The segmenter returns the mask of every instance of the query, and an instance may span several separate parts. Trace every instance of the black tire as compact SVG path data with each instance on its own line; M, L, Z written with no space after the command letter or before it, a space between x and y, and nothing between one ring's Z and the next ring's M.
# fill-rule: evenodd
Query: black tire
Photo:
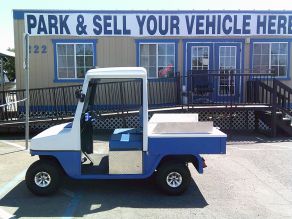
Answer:
M28 168L28 169L26 173L25 179L27 187L31 192L37 195L42 196L50 195L57 191L60 185L62 172L61 174L59 165L55 162L50 160L39 160L35 162ZM44 179L46 180L41 180Z
M190 171L185 163L168 163L170 162L163 164L158 168L156 178L156 182L161 191L169 195L179 195L185 192L188 188L190 183L191 177ZM176 180L177 178L178 183L173 182L175 183L171 185L170 184L174 181L171 181L171 177L175 177Z

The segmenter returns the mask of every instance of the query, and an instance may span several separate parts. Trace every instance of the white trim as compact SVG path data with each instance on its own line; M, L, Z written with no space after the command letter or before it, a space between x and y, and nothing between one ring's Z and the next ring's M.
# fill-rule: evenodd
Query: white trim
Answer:
M76 53L76 44L74 44L74 71L75 75L74 73L75 77L74 79L78 78L77 77L77 71L76 58L77 60Z

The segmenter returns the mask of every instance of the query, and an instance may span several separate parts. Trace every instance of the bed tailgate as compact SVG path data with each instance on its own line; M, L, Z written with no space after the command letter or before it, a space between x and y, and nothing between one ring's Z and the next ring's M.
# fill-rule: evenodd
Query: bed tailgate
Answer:
M158 154L226 154L226 143L227 135L218 129L213 127L213 131L209 133L204 133L200 134L200 133L193 134L189 133L169 134L159 134L149 133L148 137L148 149L149 153Z

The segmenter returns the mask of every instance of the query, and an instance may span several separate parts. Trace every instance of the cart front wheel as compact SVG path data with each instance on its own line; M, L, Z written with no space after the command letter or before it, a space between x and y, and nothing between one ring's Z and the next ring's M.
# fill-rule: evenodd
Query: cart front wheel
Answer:
M30 166L26 173L25 179L28 189L35 194L43 196L52 194L58 190L60 184L61 172L58 165L54 162L49 160L38 160Z
M191 176L188 167L183 163L166 163L162 165L161 165L158 170L157 172L156 179L157 184L160 189L167 194L172 195L179 195L186 191L190 183Z

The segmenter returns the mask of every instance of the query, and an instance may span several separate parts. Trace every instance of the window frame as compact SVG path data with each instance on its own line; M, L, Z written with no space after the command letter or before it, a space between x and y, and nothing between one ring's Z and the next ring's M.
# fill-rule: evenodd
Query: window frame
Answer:
M235 71L232 73L236 73L237 71L236 65L237 60L238 56L237 58L238 50L237 52L238 47L234 45L224 45L220 46L219 44L218 49L218 53L219 57L218 68L220 76L218 78L217 91L217 95L221 97L227 96L228 97L234 97L236 94L236 80L235 76L228 76L224 75L226 70L228 70L228 68L226 68L220 69L221 65L220 62L221 57L224 58L230 58L234 57L234 62L235 65L233 66ZM226 48L230 48L230 54L229 56L225 54L222 57L221 54L220 48L221 50L224 46L226 52ZM222 87L227 87L228 92L225 94L223 93L222 95L221 90ZM228 77L228 83L220 83L223 81L221 81L223 77ZM234 56L232 54L231 50L232 46L235 50L234 51ZM221 71L225 72L222 75ZM224 64L225 66L225 61L227 60L224 60ZM230 88L233 88L233 91L232 89Z
M77 71L76 56L77 58L76 51L76 44L92 44L93 48L93 55L92 53L93 59L93 66L96 66L97 64L96 48L97 40L89 39L71 39L53 39L52 41L54 49L54 82L59 83L78 82L83 82L84 78L78 78L77 75ZM61 78L59 77L58 68L58 56L57 45L63 45L73 44L74 46L74 70L75 78Z
M210 68L210 46L204 45L197 45L193 46L191 46L191 70L193 70L193 67L199 67L198 65L194 66L193 65L193 58L195 57L199 58L199 56L194 56L193 49L195 47L196 47L197 51L197 55L198 54L198 50L199 46L201 48L207 48L208 56L208 61L207 70L211 69ZM199 70L205 70L203 69L196 69ZM204 68L204 65L203 66Z
M268 44L269 46L269 68L270 70L272 65L271 60L272 55L271 50L272 44L275 43L279 44L280 43L286 43L288 47L287 50L287 70L286 75L280 76L278 75L274 77L281 80L290 80L290 71L291 73L290 66L290 59L291 43L291 39L286 39L280 38L282 39L251 39L250 44L250 65L251 73L254 73L254 50L255 44Z
M161 39L153 40L145 39L147 40L136 40L136 66L139 67L143 67L139 64L141 64L140 46L144 44L144 45L154 44L156 45L156 55L155 53L156 59L156 77L149 77L149 73L147 71L147 78L150 79L160 79L160 77L158 75L158 66L159 68L158 61L159 56L158 53L158 45L161 44L174 44L174 76L176 76L177 68L178 50L178 40L174 39L160 40Z

